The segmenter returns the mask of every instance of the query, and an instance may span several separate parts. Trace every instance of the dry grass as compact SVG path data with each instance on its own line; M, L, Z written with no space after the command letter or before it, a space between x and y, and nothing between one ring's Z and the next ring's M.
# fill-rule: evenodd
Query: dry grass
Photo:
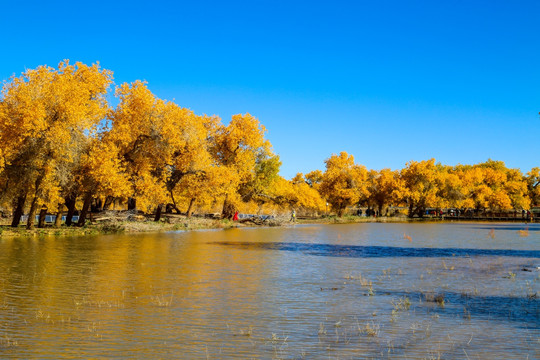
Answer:
M363 277L361 273L358 273L356 276L350 273L345 275L345 279L353 281L358 281L362 287L367 288L368 292L367 291L367 295L372 296L376 295L373 289L373 284L371 280L370 282L367 278Z
M79 297L73 299L74 304L77 308L82 307L91 307L103 309L108 308L113 308L117 309L124 308L125 304L122 298L117 297L112 299L106 299L94 297L83 296L79 298Z
M358 326L358 331L372 337L378 337L380 333L380 324L369 321L371 322L366 322L364 326Z
M0 338L0 348L10 348L19 346L18 341L6 335L4 337Z
M0 237L7 237L46 236L75 236L122 233L157 232L180 231L207 229L220 229L243 226L226 220L199 218L189 218L183 217L169 218L165 217L163 221L156 222L152 220L144 218L137 218L131 217L130 220L119 217L109 217L98 222L90 223L82 227L73 226L69 227L64 226L57 228L50 226L28 230L22 225L14 229L8 225L0 225ZM273 223L271 225L277 225Z
M391 317L390 322L395 322L399 314L405 311L410 309L411 303L410 299L405 296L400 298L396 301L392 301L393 309L391 313Z
M429 293L425 293L424 296L425 301L428 302L433 302L437 304L442 307L444 307L445 303L445 296L443 293L439 294Z
M151 298L150 303L155 306L160 307L170 307L173 302L174 297L172 293L168 296L166 296L162 294L154 296L151 296Z

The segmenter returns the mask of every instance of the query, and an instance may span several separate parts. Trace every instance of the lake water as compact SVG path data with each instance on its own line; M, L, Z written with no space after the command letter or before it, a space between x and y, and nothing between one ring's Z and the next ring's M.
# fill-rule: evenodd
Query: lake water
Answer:
M160 234L114 235L88 237L0 238L0 358L50 359L67 358L216 359L540 359L540 225L479 223L417 223L393 224L367 223L340 225L297 225L293 227L200 231Z

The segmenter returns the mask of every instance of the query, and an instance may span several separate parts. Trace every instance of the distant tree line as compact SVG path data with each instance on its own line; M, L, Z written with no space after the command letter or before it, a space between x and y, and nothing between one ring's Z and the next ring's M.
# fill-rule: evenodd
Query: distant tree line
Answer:
M12 226L19 226L23 214L28 214L27 229L33 229L36 214L57 213L55 226L60 226L61 215L66 214L66 225L71 226L74 212L79 212L78 225L83 226L90 210L133 209L154 214L158 221L163 211L190 214L196 209L210 211L218 209L224 218L231 218L236 211L252 212L301 210L307 213L320 213L326 210L326 203L341 217L349 206L361 205L382 211L391 204L408 206L410 216L422 216L427 207L444 208L451 207L485 209L527 209L538 202L540 170L536 167L524 176L518 169L507 169L503 162L491 161L474 165L444 166L432 160L408 163L401 171L371 170L354 163L354 157L343 152L326 160L326 170L297 175L290 181L278 175L281 163L265 136L265 127L249 113L234 115L226 126L218 116L195 115L191 110L155 96L142 81L121 84L111 93L113 74L97 64L89 65L64 61L56 68L44 66L29 70L4 82L0 103L0 206L12 214Z

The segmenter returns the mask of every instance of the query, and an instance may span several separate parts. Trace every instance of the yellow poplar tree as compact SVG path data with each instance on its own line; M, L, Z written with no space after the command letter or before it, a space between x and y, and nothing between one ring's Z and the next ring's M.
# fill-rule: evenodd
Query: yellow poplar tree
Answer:
M0 126L0 141L3 158L1 162L15 192L14 199L15 210L12 225L17 227L28 196L31 200L27 228L33 228L35 215L39 206L59 205L62 186L61 179L67 177L57 169L70 169L78 160L82 151L86 148L99 123L108 111L105 95L112 80L112 72L99 68L99 63L89 66L79 62L72 65L67 60L60 63L57 69L45 66L26 71L19 77L13 77L4 84L2 91L2 106ZM18 178L17 184L12 182Z
M186 109L175 107L175 113L173 127L170 131L176 133L176 140L171 143L172 149L170 159L166 165L167 175L166 188L175 207L174 193L180 182L185 176L189 176L200 181L192 182L195 187L194 192L199 191L201 180L214 184L222 178L217 179L218 173L213 159L210 152L210 148L213 143L216 130L220 124L220 119L217 117L199 116ZM161 207L159 207L156 216L156 220L158 220ZM187 192L191 189L183 189ZM196 195L195 199L201 197Z
M316 189L314 190L319 190L321 184L323 179L323 172L320 170L315 170L310 172L305 175L305 181L310 187Z
M203 172L188 174L182 177L173 191L176 197L185 200L187 204L186 215L190 218L196 204L200 204L203 206L209 207L227 194L232 191L232 185L229 179L230 172L227 168L219 166L211 166Z
M484 181L484 177L485 175L483 169L477 166L462 166L460 170L463 187L462 187L465 198L463 203L465 207L475 208L478 212L481 209L485 209L489 207L489 199L492 194L492 190Z
M516 209L530 209L531 201L529 195L528 196L527 179L523 175L519 169L506 169L507 180L504 185L504 189L510 200L511 208Z
M217 129L212 148L212 153L218 165L225 167L228 171L227 177L232 185L225 197L222 214L223 218L232 218L243 198L249 200L254 194L253 189L258 190L256 182L259 175L274 177L276 165L279 169L279 159L272 153L270 142L264 138L265 128L256 118L247 113L243 115L233 115L230 123L226 126L221 126ZM269 162L267 169L260 167L261 162Z
M366 203L373 207L378 207L379 214L383 214L383 210L389 205L399 201L399 189L401 188L400 183L399 172L388 169L383 169L379 171L373 170L368 171L368 190L369 196Z
M166 120L164 112L165 102L151 93L144 82L136 81L130 84L125 83L117 88L116 95L120 101L115 110L110 113L111 128L104 136L105 141L112 144L117 148L122 165L126 170L131 186L131 197L137 201L137 207L145 211L166 200L165 177L163 170L165 166L167 149L163 146L163 125Z
M166 202L169 196L173 196L174 189L183 176L203 171L211 165L211 157L208 151L209 131L215 127L216 118L198 116L189 110L170 102L163 101L151 93L144 82L137 81L131 84L123 84L117 90L117 95L120 99L119 105L110 115L112 126L104 138L117 146L122 162L122 166L126 169L132 188L131 198L136 199L138 208L148 212L157 207L156 221L161 213L161 205Z
M440 170L435 164L435 159L420 161L422 162L411 161L407 163L405 168L401 170L400 175L402 188L400 190L402 200L406 202L409 208L408 216L411 218L415 215L423 217L427 207L434 207L437 205L438 195L437 197L438 189L437 184L440 177Z
M365 167L354 163L354 157L342 151L339 155L333 155L325 161L326 165L326 170L323 175L320 189L321 195L331 204L332 209L336 211L340 218L348 206L355 204L363 197L368 197L367 182L367 171Z
M540 206L540 167L535 167L529 171L526 176L527 185L529 197L531 200L533 206Z
M488 194L486 198L488 207L493 210L507 210L512 208L519 209L528 209L530 205L530 200L527 195L527 185L525 179L520 171L516 169L508 169L502 161L497 161L489 160L474 166L481 170L483 174L483 184L481 186L484 192Z
M98 139L92 143L88 152L82 155L80 165L76 173L77 184L80 191L85 193L83 206L79 218L78 226L85 225L86 216L90 205L90 201L95 197L126 198L131 194L131 189L127 173L118 155L118 150L114 144Z
M254 174L248 182L239 189L241 197L244 202L254 201L258 207L258 213L260 213L264 204L274 202L274 194L277 181L279 177L279 171L281 164L278 156L265 151L259 154L255 164Z
M305 212L311 212L318 213L324 210L325 206L325 202L318 191L316 190L317 184L313 183L313 178L307 179L308 174L305 178L302 173L298 173L289 183L292 191L291 192L289 202L296 207L303 210ZM322 180L322 172L318 171L321 175Z

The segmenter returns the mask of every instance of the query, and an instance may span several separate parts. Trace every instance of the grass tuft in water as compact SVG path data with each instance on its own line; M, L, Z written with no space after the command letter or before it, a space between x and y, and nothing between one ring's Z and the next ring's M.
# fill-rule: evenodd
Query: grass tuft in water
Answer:
M161 295L151 296L151 304L152 304L159 307L170 307L173 301L173 295L171 292L170 296L166 297L162 293Z

